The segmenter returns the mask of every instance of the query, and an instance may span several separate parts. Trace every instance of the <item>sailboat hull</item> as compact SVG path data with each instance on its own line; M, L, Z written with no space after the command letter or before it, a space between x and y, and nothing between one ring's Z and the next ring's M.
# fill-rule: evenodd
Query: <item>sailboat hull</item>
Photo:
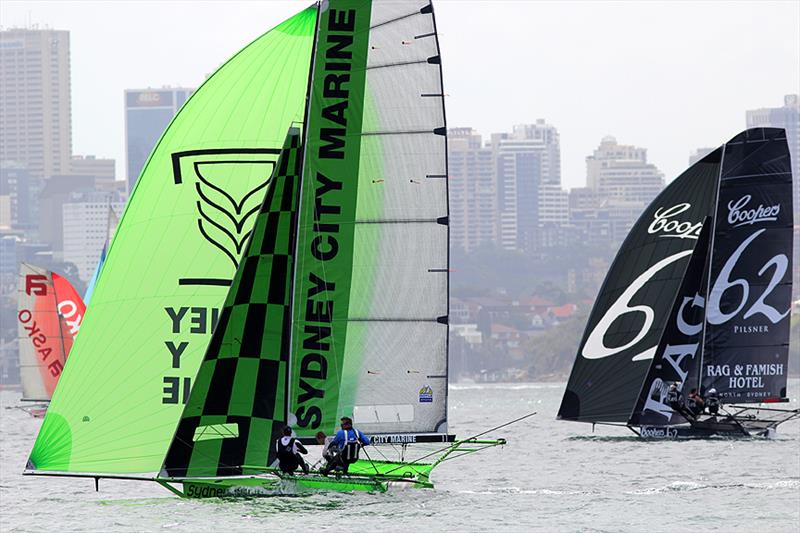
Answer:
M384 492L396 488L433 488L433 484L428 479L434 464L416 464L387 461L359 461L351 466L348 475L332 473L326 476L314 471L308 474L286 474L277 469L271 468L259 475L222 477L218 478L197 478L180 480L162 479L156 481L181 497L192 498L272 496L276 495L323 491L352 492L358 491L371 492ZM178 484L182 485L182 491L175 488Z
M637 432L642 439L651 440L697 439L712 438L740 438L759 437L774 438L779 424L800 417L800 409L789 410L758 407L734 407L736 413L717 416L703 415L687 424L671 426L641 426Z

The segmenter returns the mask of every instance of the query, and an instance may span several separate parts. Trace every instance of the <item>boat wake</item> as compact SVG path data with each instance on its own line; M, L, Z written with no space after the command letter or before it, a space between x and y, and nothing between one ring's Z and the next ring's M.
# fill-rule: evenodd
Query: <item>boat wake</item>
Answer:
M660 487L653 487L624 492L625 494L636 495L641 495L660 494L678 492L689 492L710 490L714 491L725 490L740 490L745 489L762 491L775 490L795 489L800 488L800 480L796 479L790 480L783 480L770 483L712 483L706 484L694 482L676 481Z

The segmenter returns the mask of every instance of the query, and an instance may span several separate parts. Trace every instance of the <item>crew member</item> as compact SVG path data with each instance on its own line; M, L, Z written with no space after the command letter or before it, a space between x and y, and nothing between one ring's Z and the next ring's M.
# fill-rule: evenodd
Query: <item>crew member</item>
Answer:
M704 409L705 402L702 396L698 393L697 389L693 388L690 392L688 396L687 406L693 415L696 416L702 413Z
M323 446L322 453L322 460L326 466L330 464L333 460L336 454L335 453L331 446L334 437L326 436L324 432L320 431L316 433L316 440L319 445Z
M715 416L719 413L720 404L718 394L715 388L712 388L708 390L705 400L705 406L708 411L710 415Z
M683 405L683 398L681 392L679 388L680 382L673 382L670 387L667 394L667 402L670 407L674 410L678 412L682 411Z
M286 426L283 431L283 436L276 441L276 448L280 471L289 474L293 474L299 466L307 475L309 472L309 468L301 454L308 454L307 450L296 438L292 437L292 427Z
M360 448L371 443L369 437L353 427L352 419L349 417L341 417L341 429L339 429L330 444L330 449L333 453L332 457L321 471L325 476L332 468L338 468L347 473L350 465L357 461Z

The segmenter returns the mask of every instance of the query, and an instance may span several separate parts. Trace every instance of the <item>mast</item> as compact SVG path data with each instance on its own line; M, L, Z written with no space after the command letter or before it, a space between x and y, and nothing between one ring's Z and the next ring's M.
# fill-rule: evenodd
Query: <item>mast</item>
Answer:
M296 205L299 213L302 209L302 195L304 168L308 135L308 120L311 104L311 90L313 80L321 14L320 2L316 2L317 10L309 68L308 80L306 91L306 101L302 126L302 138L300 152L299 181L296 193ZM295 290L297 279L297 262L295 261L290 288L291 293L290 304L292 315L295 308ZM300 218L297 216L293 237L292 254L296 258L300 231L299 230ZM291 362L287 368L284 391L287 396L291 393L292 367ZM289 346L290 352L294 344L294 324L290 325ZM287 401L285 405L285 411L286 421L290 420L291 402Z
M710 273L711 265L713 264L714 248L716 232L719 195L721 184L725 158L725 152L727 145L723 143L722 148L721 161L719 167L719 174L714 195L714 198L711 221L712 226L711 230L706 267L708 269L707 280L707 284L705 288L706 302L703 315L703 323L697 381L697 390L703 395L702 382L703 384L703 365L705 352L707 324L706 313L707 305L712 283L712 277Z
M446 340L445 388L449 386L449 371L450 339L449 325L450 309L450 291L451 259L450 244L451 240L449 200L449 141L447 133L447 124L445 98L443 75L443 68L441 62L439 64L443 125L445 132L444 138L445 144L445 170L444 175L447 212L447 242L446 281L447 303L446 312L448 333ZM431 1L430 7L434 30L437 53L440 53L440 47L434 9ZM445 416L448 412L449 393L445 400ZM447 431L446 426L443 431Z

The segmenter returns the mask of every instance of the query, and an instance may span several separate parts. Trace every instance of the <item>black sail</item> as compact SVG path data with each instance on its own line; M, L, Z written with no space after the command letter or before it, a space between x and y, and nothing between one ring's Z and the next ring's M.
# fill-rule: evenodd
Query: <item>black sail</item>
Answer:
M786 397L792 279L792 231L793 217L791 165L785 130L776 128L754 128L742 132L725 145L712 245L711 280L707 303L703 361L702 389L716 388L722 402L753 402L776 401Z
M686 396L686 392L697 385L700 368L707 282L707 267L710 247L711 217L707 217L695 248L685 272L681 286L673 303L667 323L628 424L632 426L651 425L655 426L672 425L687 422L684 418L667 404L667 395L671 384L677 382L679 390Z
M648 206L625 239L606 277L589 318L558 414L559 419L593 422L626 423L629 419L681 283L689 258L696 245L704 220L713 210L722 150L718 149L689 168L677 178Z

